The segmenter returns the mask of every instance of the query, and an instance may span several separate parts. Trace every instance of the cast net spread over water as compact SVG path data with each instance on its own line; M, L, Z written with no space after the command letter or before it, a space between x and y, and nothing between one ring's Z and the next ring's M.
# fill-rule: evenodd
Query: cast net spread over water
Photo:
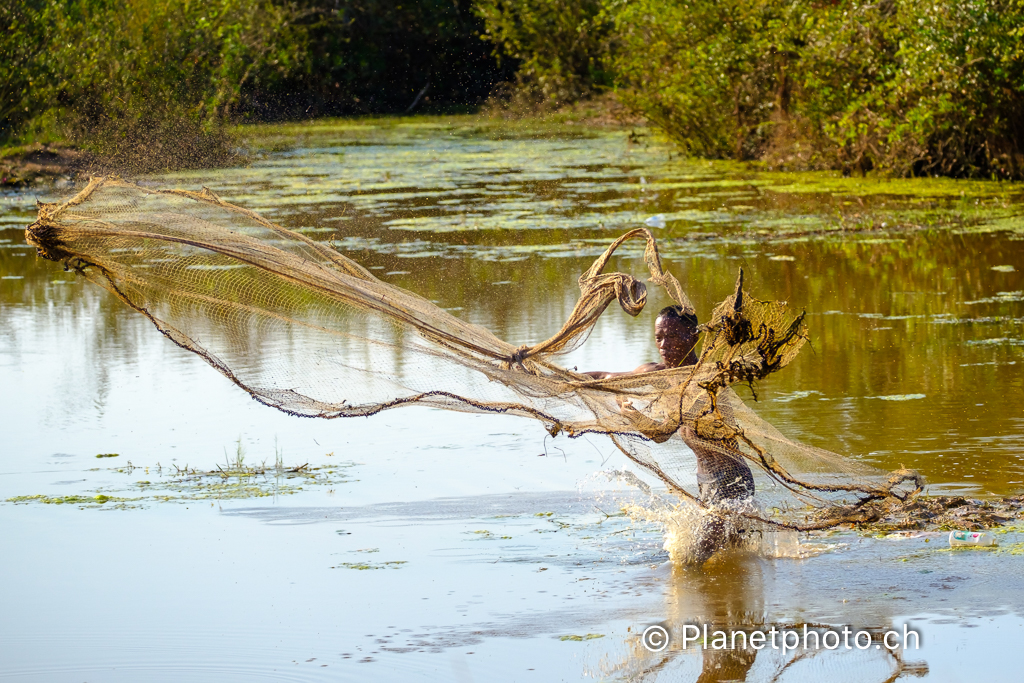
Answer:
M686 309L693 310L679 282L663 269L654 236L642 227L617 238L579 279L580 297L567 321L550 339L531 346L516 346L454 316L424 298L379 279L332 247L278 226L253 212L223 201L210 191L157 190L110 178L98 178L65 203L40 205L38 220L27 229L27 237L42 256L64 263L150 319L167 338L200 356L260 402L296 416L328 418L367 416L399 406L422 405L458 411L514 414L540 421L551 435L605 434L632 460L661 479L675 493L720 516L803 529L822 528L857 519L862 503L892 496L903 498L918 487L917 474L903 470L887 475L832 453L789 440L743 404L730 386L759 380L789 364L808 338L802 315L789 315L785 303L757 300L742 288L742 274L734 291L714 310L704 329L698 364L637 375L597 380L557 365L557 357L582 345L595 322L613 301L634 317L645 307L647 286L630 274L603 272L610 257L627 240L646 240L644 256L650 282ZM719 483L754 476L758 505L715 502L699 493L695 478L698 457Z

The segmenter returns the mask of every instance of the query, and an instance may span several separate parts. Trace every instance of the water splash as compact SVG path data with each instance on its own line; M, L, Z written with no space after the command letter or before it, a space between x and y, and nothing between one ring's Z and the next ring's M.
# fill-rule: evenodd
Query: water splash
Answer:
M701 565L723 549L746 552L770 559L788 558L797 559L812 557L844 545L802 541L800 532L776 528L741 516L737 513L758 512L757 503L750 501L725 501L709 508L703 508L689 500L679 498L665 492L656 492L629 469L602 471L587 479L605 478L610 481L625 485L626 491L611 491L606 494L614 496L619 509L635 524L656 525L663 537L663 547L672 562L678 565Z

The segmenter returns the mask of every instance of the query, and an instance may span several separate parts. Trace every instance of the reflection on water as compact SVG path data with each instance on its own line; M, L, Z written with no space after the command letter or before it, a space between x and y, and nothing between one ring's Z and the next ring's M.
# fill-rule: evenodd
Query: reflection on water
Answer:
M766 622L772 610L766 606L762 561L750 554L729 553L721 557L713 574L674 565L666 581L665 619L658 624L668 635L667 645L656 639L646 647L643 632L631 641L626 659L602 666L604 675L635 681L695 681L699 683L799 681L859 682L891 681L902 675L927 675L927 664L913 660L920 645L918 636L910 635L904 651L902 631L891 627L891 615L879 614L875 624L858 624L843 634L844 624Z
M773 262L748 247L721 244L717 258L674 256L670 266L687 285L702 315L727 291L736 265L744 265L754 293L785 299L806 309L813 342L788 369L761 385L755 410L790 436L843 453L852 454L888 470L904 465L921 470L932 486L1003 495L1019 491L1024 480L1024 415L1019 402L1007 399L1024 390L1024 301L1008 299L973 304L999 292L1024 290L1020 274L992 272L987 265L1001 259L1024 261L1024 243L990 235L957 236L938 234L879 244L811 242L786 246L796 262ZM118 302L33 256L28 249L0 250L0 268L15 279L0 280L4 322L0 338L10 362L45 362L31 353L43 338L69 333L90 362L63 369L62 399L73 400L81 391L102 407L109 368L167 354L155 332L139 326ZM588 257L547 257L512 263L486 263L488 273L480 273L475 260L415 259L416 282L407 285L517 344L545 339L566 317L576 296L574 279L589 263ZM626 369L655 357L649 315L633 321L611 309L583 349L564 361L570 366ZM613 266L635 272L638 264L625 258ZM925 255L934 262L928 269L918 265Z
M957 669L956 648L994 642L992 619L1019 633L1022 606L1017 555L937 553L938 539L800 538L826 550L804 560L731 553L700 573L667 564L660 529L628 524L605 501L545 499L601 468L621 466L607 443L555 440L508 419L417 410L345 422L300 421L263 409L111 297L34 256L20 231L34 216L34 199L55 199L55 190L4 194L0 209L0 406L6 447L0 469L0 499L23 495L73 496L125 483L94 455L116 452L139 468L188 464L209 471L240 438L253 459L274 461L276 436L287 464L357 463L350 478L245 511L232 499L130 511L0 505L10 557L0 578L24 588L10 598L0 636L20 639L0 673L45 681L144 661L147 676L182 652L202 651L188 678L219 681L277 668L276 677L295 680L360 679L391 670L413 678L456 680L467 669L476 680L517 676L531 681L594 676L654 680L878 680L924 672L874 650L862 653L710 651L675 646L655 655L640 647L637 628L661 622L678 631L688 623L755 628L812 623L884 630L926 613L924 659L932 672ZM788 435L891 470L902 465L922 471L932 492L1018 494L1024 486L1024 252L1019 185L936 181L882 183L756 173L735 165L670 161L665 146L630 144L626 130L501 129L473 123L425 126L380 123L271 128L253 135L253 148L269 150L252 167L168 176L153 181L195 189L204 184L226 198L335 244L374 272L519 345L549 337L564 322L578 294L576 279L611 238L661 213L667 225L656 230L668 268L682 281L702 317L732 289L737 267L744 267L751 292L807 310L812 343L787 370L757 388L756 411ZM652 317L665 302L654 300L637 320L610 309L583 347L564 359L568 366L625 370L656 357ZM44 671L54 613L66 613L69 601L83 614L114 614L87 629L61 625L64 656ZM278 354L309 352L288 340L253 337L245 347ZM444 515L421 508L399 516L400 504L441 498L455 501ZM624 251L610 266L642 274L639 253ZM992 680L1007 680L1005 650L991 649ZM404 561L395 571L330 569ZM165 586L213 586L209 595ZM95 559L69 571L69 557ZM155 656L149 641L168 644Z

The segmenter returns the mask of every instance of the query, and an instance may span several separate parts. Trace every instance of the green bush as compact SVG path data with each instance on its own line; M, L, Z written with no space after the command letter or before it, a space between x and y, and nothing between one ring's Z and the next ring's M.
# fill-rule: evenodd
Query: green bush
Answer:
M101 0L0 0L0 142L11 143L68 138L141 171L149 164L185 165L210 163L210 158L188 158L194 154L220 156L230 151L230 142L222 133L222 124L244 118L259 120L345 114L404 112L415 102L416 110L458 107L482 102L497 82L514 76L514 59L501 70L482 37L483 21L474 13L471 0Z
M614 61L623 99L661 127L690 155L715 158L756 158L764 151L774 113L788 106L787 71L797 49L791 27L793 7L773 0L728 0L682 3L669 0L641 0L612 6L619 47Z
M622 100L660 127L690 155L715 158L758 159L782 168L831 168L853 173L877 169L891 174L1024 178L1024 0L635 0L95 0L0 0L0 143L68 137L134 170L209 163L232 152L221 125L245 115L257 119L450 108L478 104L498 81L514 78L528 101L557 107L614 85ZM500 67L491 52L505 56Z
M308 60L287 79L265 88L253 88L248 91L250 111L263 118L272 118L377 113L400 113L408 111L445 110L475 105L485 99L496 82L514 76L515 61L500 68L481 36L484 24L474 13L472 0L300 0L307 32Z
M894 57L896 72L886 88L884 103L876 107L880 120L870 133L881 142L874 162L899 174L1017 177L1024 177L1024 3L1019 0L946 0L942 2L904 1L897 4L893 15L898 43ZM845 118L850 115L864 117L859 108L849 107L834 125L838 135L851 136Z
M57 126L59 136L84 142L103 156L142 170L152 167L189 165L189 156L207 156L220 124L230 118L247 86L293 68L304 59L302 28L293 24L296 8L264 0L119 0L48 0L8 4L0 15L9 28L0 62L0 70L21 76L7 81L3 94L7 102L1 125L5 139L26 139ZM195 164L209 161L196 157Z
M35 107L31 97L34 73L33 66L45 46L43 38L44 32L37 7L21 0L0 0L0 142L9 139L33 116Z
M766 160L783 166L831 168L863 172L875 168L898 175L941 175L1019 178L1024 174L1024 6L1023 0L882 0L876 3L854 2L819 3L806 0L697 1L643 0L609 4L618 46L613 60L624 100L660 126L688 152L700 156Z
M590 95L602 87L611 86L612 80L605 63L609 53L610 25L601 0L475 0L475 10L487 25L483 38L493 43L497 52L511 57L519 62L517 77L520 91L542 103L556 105L572 102Z

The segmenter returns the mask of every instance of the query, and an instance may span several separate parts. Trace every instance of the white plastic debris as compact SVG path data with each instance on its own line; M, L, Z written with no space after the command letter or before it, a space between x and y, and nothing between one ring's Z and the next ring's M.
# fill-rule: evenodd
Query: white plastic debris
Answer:
M989 547L997 545L995 538L992 534L985 532L975 532L955 530L950 533L949 538L950 547Z
M665 228L667 223L664 214L657 214L646 219L644 222L648 227L659 228Z

